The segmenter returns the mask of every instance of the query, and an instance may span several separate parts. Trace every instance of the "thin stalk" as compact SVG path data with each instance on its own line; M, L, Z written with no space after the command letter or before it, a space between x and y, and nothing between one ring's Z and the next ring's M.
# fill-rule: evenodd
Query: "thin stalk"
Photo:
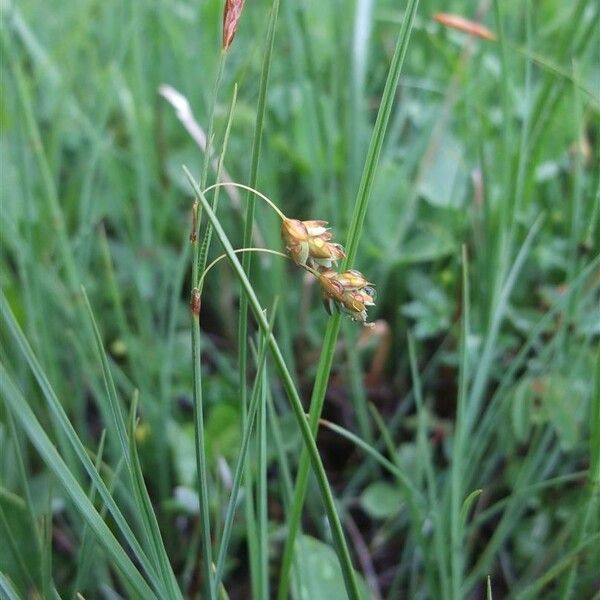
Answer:
M197 482L199 502L202 557L202 573L205 596L210 600L215 600L214 589L212 582L212 550L210 528L207 463L205 453L204 427L202 389L201 356L201 344L199 320L200 302L200 291L195 286L191 292L191 336L192 350L194 434L196 463L197 469ZM199 259L199 253L196 248L200 225L200 220L197 216L194 224L195 230L192 235L192 282L198 281ZM198 200L196 200L193 208L194 214L198 215L199 209Z
M451 597L455 600L460 600L464 568L463 539L463 530L461 516L462 499L464 494L463 463L466 437L469 433L468 425L465 418L468 389L468 340L470 324L470 312L468 274L468 261L465 245L462 250L463 273L462 282L463 308L460 347L460 368L459 383L451 468L450 495L450 539L451 549L450 554L452 587L451 588Z
M421 378L418 370L413 338L409 333L408 339L409 359L414 392L415 402L417 409L417 446L419 455L423 457L425 464L425 480L427 484L427 496L430 509L433 513L434 529L433 533L434 539L433 543L436 555L438 576L440 584L439 598L447 598L451 588L446 555L447 542L442 522L438 490L432 458L427 435L426 414L422 394L422 387ZM434 598L437 594L431 583L430 593Z
M261 71L255 128L253 141L249 182L249 187L257 188L258 172L266 105L268 83L274 44L275 30L279 7L279 0L274 0L268 24L265 51ZM240 307L238 327L238 348L240 383L240 395L243 408L247 403L246 377L247 363L248 304L243 294L240 301ZM243 239L243 247L250 246L254 219L255 203L254 197L248 194ZM251 254L245 254L242 263L245 275L249 275L251 264Z
M217 188L226 187L234 187L238 188L243 189L254 194L264 200L278 215L282 220L286 218L285 214L275 205L273 201L268 198L268 197L257 190L250 186L234 182L219 182L221 183L216 183L204 189L203 192L206 195L210 191ZM249 198L250 194L246 197Z
M257 487L257 513L259 561L258 582L259 598L270 598L268 570L269 561L268 544L268 516L267 447L267 405L266 407L268 381L266 364L263 364L258 382L258 386L260 390L257 420L257 460L258 464Z
M234 87L232 100L230 106L225 133L224 136L222 149L219 158L216 171L216 181L220 181L221 173L223 168L224 158L226 154L233 117L237 99L237 83ZM199 254L199 270L203 272L205 267L212 236L212 228L209 223L206 228L202 242L198 250ZM216 188L213 198L212 209L216 213L218 207L220 186L216 185L212 188ZM210 148L207 141L206 159L205 168L207 168L209 156ZM198 284L200 291L202 290L201 284ZM211 127L213 117L211 113Z
M247 252L264 253L282 257L286 259L290 258L286 254L276 251L265 248L242 248L234 250L234 254L241 254ZM205 278L210 270L223 259L227 258L227 254L222 254L217 257L203 270L202 274L199 279L197 287L201 290L203 286Z
M376 171L392 107L419 0L408 0L405 15L399 34L394 55L391 63L360 183L349 230L346 248L347 257L342 266L342 270L352 265L356 257L363 224L370 199ZM288 530L283 553L278 592L278 600L285 600L289 585L294 545L298 530L308 481L309 461L306 452L302 452L299 465L291 511L288 521ZM322 411L336 344L341 322L341 315L334 315L329 320L325 334L310 403L309 416L310 431L315 437Z
M215 598L212 582L212 553L209 509L207 464L205 452L203 409L201 375L201 348L199 318L199 305L197 310L191 309L192 325L192 345L193 381L194 432L196 463L197 467L198 489L200 508L201 543L202 551L202 572L205 597L211 600ZM192 307L195 307L197 289L193 289L192 294Z
M209 116L203 167L201 175L200 183L203 188L206 186L211 155L214 124L214 117L217 100L226 60L227 52L226 50L222 49L220 54L217 72L215 79ZM218 172L217 174L217 182L218 180Z
M73 502L78 511L88 524L124 579L141 597L150 599L156 597L125 551L94 507L49 438L25 399L2 364L0 364L0 392L4 399L8 408L19 423L38 452L48 467L53 473ZM98 475L94 468L93 474ZM86 454L86 459L91 463Z
M276 25L279 7L279 0L274 0L272 6L267 29L266 42L261 71L256 119L253 140L249 181L249 187L257 188L258 173L264 121L266 112L267 91L273 51ZM242 411L242 428L246 428L248 403L246 377L247 373L248 303L246 297L242 292L240 299L240 305L238 319L238 340L239 395ZM246 493L247 497L246 510L247 524L249 531L248 535L252 585L254 591L255 579L255 554L252 549L253 537L254 512L251 505L252 499L251 471L246 471ZM243 247L249 247L251 243L252 233L254 223L255 197L248 192L243 237ZM251 253L244 253L242 260L244 274L249 277L251 266Z
M255 381L250 401L246 425L244 429L239 454L234 472L229 500L226 511L217 561L214 584L215 588L221 583L226 556L231 534L240 487L250 440L259 401L259 387ZM266 361L267 343L262 343L259 347L257 362L257 372L262 372ZM274 303L270 320L268 334L271 335L274 325L277 305Z
M6 327L15 348L18 348L30 367L46 400L48 407L68 442L70 448L77 457L96 486L101 496L123 536L132 550L137 560L152 583L155 590L161 590L158 576L153 565L145 553L134 534L129 524L119 509L106 485L90 459L85 448L68 418L63 406L53 389L18 324L3 294L0 293L0 310ZM33 413L27 404L28 419L32 419ZM69 480L73 479L73 470L69 464ZM31 429L24 427L31 440ZM54 469L54 462L49 462L50 467ZM0 371L5 368L0 363ZM85 501L89 502L84 492ZM91 528L98 534L98 529ZM34 443L41 453L40 447ZM0 384L4 382L0 377Z
M337 552L347 592L351 600L358 600L360 596L350 556L334 500L313 434L306 418L299 395L276 340L272 334L268 335L269 325L254 291L225 233L202 192L186 168L183 168L224 249L237 276L241 283L249 305L260 328L267 337L268 344L293 412L305 443L321 494Z
M598 508L600 504L600 351L596 356L595 382L590 403L590 415L589 464L587 484L581 500L581 508L579 512L579 521L575 536L575 546L580 547L584 542L584 538L587 533L592 533L594 520L598 521ZM578 562L574 560L562 584L561 599L566 600L572 597L577 572ZM596 557L600 556L600 552L595 552Z

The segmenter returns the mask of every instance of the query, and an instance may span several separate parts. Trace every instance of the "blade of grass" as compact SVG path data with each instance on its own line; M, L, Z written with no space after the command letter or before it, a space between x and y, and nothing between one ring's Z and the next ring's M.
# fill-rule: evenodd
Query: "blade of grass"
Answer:
M161 574L161 582L165 587L164 592L168 598L179 599L181 595L163 542L158 523L144 480L134 441L135 437L132 428L128 432L105 350L103 345L102 338L86 293L82 286L81 291L91 322L96 342L98 356L101 363L107 396L110 407L113 429L117 432L123 457L132 483L137 510L148 545L150 555L155 567ZM135 395L132 409L135 407Z
M220 55L216 74L215 78L211 105L209 115L203 166L201 174L200 184L203 190L206 187L213 143L213 134L215 110L225 65L227 53L226 50L222 49ZM216 180L219 181L219 173L217 173ZM234 89L234 98L236 93Z
M279 7L279 0L274 0L271 9L267 30L264 53L259 86L259 93L252 151L250 173L248 187L257 188L259 162L266 107L267 91L273 51L276 25ZM247 406L246 374L247 366L248 305L247 298L243 294L240 300L238 331L238 350L240 381L240 396L243 408ZM246 211L242 247L251 247L251 242L255 208L255 196L248 191L246 201ZM248 277L250 270L252 257L250 253L243 255L242 262L244 272Z
M0 304L2 317L14 344L19 350L27 362L36 379L50 410L75 454L96 486L102 498L127 542L133 551L137 559L156 589L160 589L159 579L152 565L127 522L90 459L85 448L76 433L43 370L32 351L23 333L18 325L6 300L3 293L0 293ZM70 469L69 474L73 477Z
M451 597L455 600L460 600L465 563L463 537L464 529L462 525L461 510L464 494L463 465L466 440L469 434L468 425L466 421L467 399L469 375L468 371L469 361L468 350L470 323L470 303L468 273L468 261L466 247L462 247L462 310L460 348L459 381L451 466L450 497L450 533L451 583Z
M470 454L470 462L473 466L469 474L469 482L472 478L472 472L481 459L489 450L488 445L492 438L490 433L496 425L497 419L506 403L512 397L507 393L511 385L516 379L517 374L526 362L532 349L544 334L548 326L560 311L564 310L568 303L572 294L576 292L585 284L600 265L600 257L596 257L575 279L564 293L537 322L517 354L512 361L510 367L501 380L489 403L481 421L478 425L477 431L473 433L473 448Z
M289 514L292 499L293 487L290 466L286 451L285 445L279 417L276 411L275 404L271 393L268 393L268 411L270 426L270 432L274 442L280 475L278 482L286 519ZM300 592L295 585L292 591L296 598L300 598ZM303 557L295 556L296 562L300 561ZM300 568L298 564L295 568Z
M423 498L419 491L416 495L409 492L414 489L414 484L408 487L401 483L406 493L406 501L411 524L414 531L417 544L420 548L424 556L428 556L428 545L423 531L422 524L425 518L425 514L423 510ZM368 405L372 416L379 429L388 452L397 468L402 471L402 465L397 448L393 441L391 432L384 419L373 403ZM435 575L431 561L425 559L426 574L432 589Z
M58 247L70 290L73 294L77 295L79 282L76 265L67 234L64 216L58 197L56 187L44 149L39 128L36 121L30 94L21 67L15 59L11 43L7 38L6 30L3 26L0 31L0 37L2 44L4 57L7 57L16 84L16 88L23 113L27 133L37 161L43 187L43 196L48 216L47 222L49 227L52 227L57 241Z
M236 509L242 476L247 464L247 454L259 402L259 387L255 381L249 405L247 419L243 432L240 449L234 472L229 500L224 521L216 568L214 586L218 586L221 581ZM264 368L267 351L267 343L262 343L259 348L259 352L257 360L257 372L260 373ZM274 327L277 304L274 303L267 336L271 335Z
M251 157L251 164L248 185L253 188L257 187L259 165L266 106L268 84L273 52L275 33L279 8L279 0L274 0L272 5L268 22L260 79L258 101ZM241 294L238 318L238 357L239 379L239 392L242 409L242 427L246 429L247 412L248 408L247 383L248 305L248 301L245 294ZM248 539L251 561L256 557L251 546L254 540L254 512L252 504L252 490L251 471L246 471L245 481L247 502L245 506L247 523L250 535ZM252 232L254 223L255 201L254 195L248 192L246 198L246 209L242 247L251 247ZM244 253L242 260L243 272L249 277L251 267L252 257L251 253ZM252 581L255 586L256 579L254 576ZM251 572L256 572L254 567Z
M519 274L533 242L544 220L544 216L540 215L533 223L499 291L491 317L490 323L476 371L470 388L465 417L467 430L471 430L474 422L479 413L491 367L496 346L496 341L500 331L500 326L505 315L509 299Z
M579 511L580 519L577 528L575 546L580 547L584 542L585 535L592 533L592 525L598 526L598 508L600 504L600 350L596 358L596 367L594 389L590 403L590 414L589 465L587 485L581 503L583 508ZM562 598L566 600L573 597L573 589L578 565L577 561L573 561L562 585ZM596 557L600 554L596 552Z
M380 106L371 139L353 211L346 244L347 257L342 266L342 270L352 265L356 257L360 237L370 198L377 167L401 71L418 5L418 0L408 0L405 14L388 74ZM309 463L306 452L302 452L297 475L291 512L288 521L288 532L284 548L278 588L278 600L285 600L288 592L295 541L300 523L302 509L308 481ZM324 337L309 409L309 420L311 433L315 437L321 415L341 321L340 314L330 317Z
M131 413L128 433L129 443L129 452L131 459L131 476L133 481L138 512L142 513L147 536L151 541L157 555L158 563L157 567L161 572L168 596L176 600L182 600L182 595L180 591L165 548L160 531L157 518L152 505L143 476L141 463L139 457L135 440L136 417L138 398L138 394L136 389L131 405Z
M259 559L258 598L270 598L269 587L268 568L269 564L268 541L268 515L267 446L267 408L266 404L268 380L266 365L263 361L262 369L256 373L261 375L256 383L260 390L257 420L257 460L258 464L257 485L257 520ZM266 342L262 345L266 347Z
M200 299L199 291L194 287L191 297L192 341L193 387L194 433L198 494L200 505L201 546L202 550L202 572L205 596L209 600L214 600L214 593L212 569L212 549L210 527L208 484L208 470L205 451L201 364L201 342L199 321ZM197 281L197 253L194 252L193 281ZM194 309L197 303L198 310Z
M37 581L33 580L34 574L30 572L23 554L20 550L17 538L13 533L9 519L4 510L3 503L8 501L12 504L23 508L23 500L17 496L0 486L0 496L3 502L0 502L0 522L5 533L4 539L5 549L14 556L16 564L22 575L23 579L27 581L31 589L35 589L39 593L39 580L41 572L36 577Z
M16 425L11 411L6 411L6 418L10 435L14 444L18 472L22 487L28 514L38 553L41 553L42 549L41 542L38 529L36 525L36 520L35 509L32 498L29 481L27 477L21 446L18 438Z
M227 147L237 99L237 84L235 84L229 110L222 148L219 158L216 171L215 179L218 183L221 179L221 174L223 169L224 159L227 152ZM202 242L199 249L199 264L198 268L200 273L203 273L205 269L212 236L212 226L208 222ZM221 186L217 186L214 190L212 209L216 214L218 208L219 196L221 190ZM200 293L203 285L199 284ZM206 155L208 158L208 147ZM206 184L201 187L204 189Z
M251 157L251 163L248 184L251 188L257 188L259 165L267 100L267 91L272 60L276 27L279 9L279 0L274 0L271 7L268 23L259 86L259 91ZM238 316L238 348L239 392L242 409L242 428L246 428L247 413L248 409L247 384L248 302L246 295L242 293L240 299L240 304ZM253 548L255 536L255 522L252 491L251 471L247 470L245 475L246 495L247 501L245 507L247 525L249 529L248 546L251 561L255 560L256 555ZM246 209L242 244L244 248L251 246L255 207L255 196L248 191L246 198ZM244 253L242 263L244 273L249 276L251 267L252 253ZM253 591L256 584L257 578L252 576ZM256 573L256 564L252 562L252 573Z
M393 476L396 477L399 483L409 489L411 493L418 497L420 496L420 492L407 477L398 466L386 458L371 445L352 432L340 426L325 419L320 419L319 423L351 442L361 449L378 463Z
M311 462L322 496L344 579L346 590L351 600L358 600L359 594L351 559L336 508L335 503L316 444L305 415L299 395L276 340L272 334L268 335L269 325L264 315L253 288L248 279L219 221L212 211L209 204L188 170L184 166L184 171L202 206L213 226L215 232L223 247L248 299L249 305L260 328L267 337L269 347L280 376L296 420L308 451Z
M409 359L417 413L417 444L419 451L419 455L425 463L424 468L428 500L434 523L433 540L436 556L439 587L437 591L432 582L430 584L430 593L434 596L439 595L440 598L446 598L451 589L450 580L445 548L447 548L448 542L445 535L440 507L438 488L429 443L427 439L427 431L426 416L422 394L422 387L421 378L417 366L417 362L413 336L409 332L408 341Z
M52 600L53 596L52 592L54 585L52 575L52 509L52 486L48 487L48 496L45 502L45 513L40 517L41 540L42 549L41 558L41 575L42 597L46 600Z
M123 577L142 598L157 598L105 523L97 512L87 496L69 470L16 386L2 364L0 364L0 389L7 405L50 470L55 476L71 499L81 515L86 521Z
M20 600L20 598L13 586L11 581L4 573L0 572L0 591L3 598L6 598L6 600Z
M89 572L90 564L90 558L92 551L92 540L89 527L86 522L81 535L81 541L77 563L77 570L70 596L74 597L77 591L82 588L82 583L86 578ZM104 450L106 435L106 429L103 429L101 435L96 455L95 466L96 470L100 472ZM96 489L91 482L88 492L88 497L93 506L95 499ZM104 520L104 516L105 508L103 507L100 514Z
M600 539L600 531L594 534L589 536L568 552L556 563L551 568L547 569L543 575L524 589L512 596L521 600L526 600L532 598L540 598L540 592L555 579L567 568L575 561L576 561L585 550L596 547Z

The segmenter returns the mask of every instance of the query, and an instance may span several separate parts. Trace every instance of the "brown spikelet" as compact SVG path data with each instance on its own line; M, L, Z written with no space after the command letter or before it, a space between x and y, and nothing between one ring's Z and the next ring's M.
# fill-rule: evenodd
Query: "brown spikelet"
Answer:
M223 24L223 49L228 50L234 38L245 0L226 0L224 9Z
M194 288L191 294L190 305L190 309L193 315L199 316L201 307L201 294L199 288Z
M458 15L446 13L436 13L433 17L435 21L447 27L459 30L473 36L492 41L496 41L496 36L492 31L478 23L469 20Z

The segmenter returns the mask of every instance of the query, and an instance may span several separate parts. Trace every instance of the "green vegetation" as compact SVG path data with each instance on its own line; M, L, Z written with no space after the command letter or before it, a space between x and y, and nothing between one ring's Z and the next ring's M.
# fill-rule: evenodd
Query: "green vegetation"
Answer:
M223 2L1 2L0 191L0 598L269 598L322 599L346 598L592 598L600 589L600 30L600 8L591 0L436 2L429 0L247 2L230 48L222 49ZM376 306L366 306L371 328L322 309L320 279L282 255L281 216L246 185L265 195L290 219L327 220L347 253L336 269L359 269L377 289ZM441 11L485 25L472 37ZM367 302L375 294L363 279L358 297Z

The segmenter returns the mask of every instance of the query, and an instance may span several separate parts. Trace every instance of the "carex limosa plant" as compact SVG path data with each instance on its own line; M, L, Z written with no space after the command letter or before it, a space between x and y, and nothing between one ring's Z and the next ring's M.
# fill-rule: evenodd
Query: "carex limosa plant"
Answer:
M336 310L367 326L367 308L375 305L376 296L374 286L362 273L354 269L346 269L340 272L333 268L339 260L346 258L346 252L341 244L333 241L333 234L325 220L301 220L287 217L270 198L250 187L242 184L228 182L227 184L217 183L205 189L204 194L223 185L238 187L248 190L268 203L281 219L281 235L288 257L297 265L313 275L321 288L324 306L329 314ZM274 252L268 249L250 248L237 249L235 253L248 252Z

